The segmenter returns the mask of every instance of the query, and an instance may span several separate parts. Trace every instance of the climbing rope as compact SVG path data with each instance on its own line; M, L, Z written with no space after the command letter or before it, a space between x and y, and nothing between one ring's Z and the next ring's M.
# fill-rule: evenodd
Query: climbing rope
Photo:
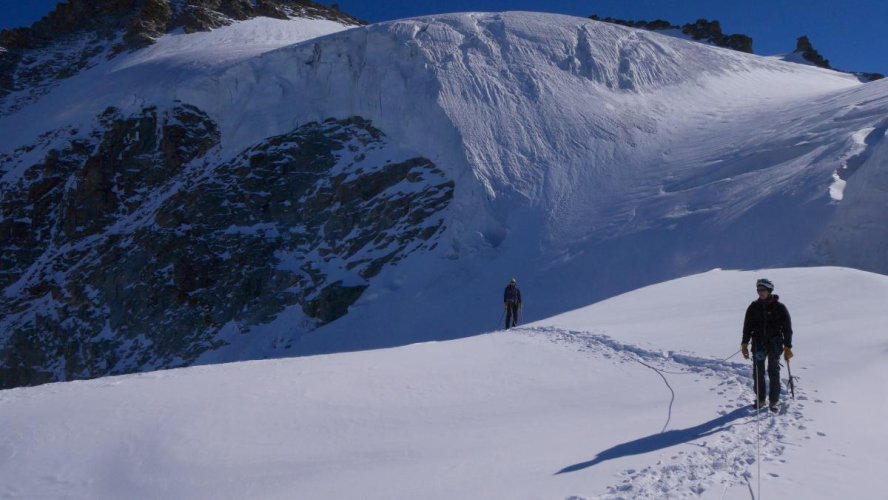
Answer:
M761 407L758 393L762 389L758 386L759 380L757 371L758 367L754 359L753 361L754 385L756 396L756 446L757 480L757 493L756 498L761 499L761 469L760 446L760 421Z
M660 433L665 432L671 420L672 409L675 399L675 392L662 372L658 369L642 361L636 357L633 359L644 366L656 372L663 380L667 387L671 393L671 399L669 405L668 411L667 420L662 429Z

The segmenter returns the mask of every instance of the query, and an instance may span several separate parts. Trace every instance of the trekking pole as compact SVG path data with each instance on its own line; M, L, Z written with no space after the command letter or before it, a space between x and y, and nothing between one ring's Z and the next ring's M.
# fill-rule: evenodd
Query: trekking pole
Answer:
M498 319L497 325L495 328L495 329L500 327L499 326L503 325L503 320L505 316L506 312L506 310L504 309L501 315L499 321Z
M793 378L791 374L790 364L788 359L787 358L786 363L787 369L789 377L789 381L788 385L789 385L791 392L792 398L794 401L794 383Z

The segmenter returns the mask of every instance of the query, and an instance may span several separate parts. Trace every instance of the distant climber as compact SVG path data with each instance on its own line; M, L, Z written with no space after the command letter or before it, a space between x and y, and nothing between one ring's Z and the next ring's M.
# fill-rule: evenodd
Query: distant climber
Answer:
M756 395L755 408L765 407L766 392L765 387L765 358L768 362L767 373L769 378L768 405L773 412L778 410L780 391L780 353L788 362L792 355L792 331L790 315L785 305L779 302L779 296L773 293L774 285L769 279L759 279L756 283L756 289L759 297L748 306L745 316L741 345L741 351L744 358L749 360L750 356L748 344L752 340L754 387Z
M521 293L517 285L516 279L512 278L510 282L505 289L504 294L504 304L506 320L505 325L506 330L517 325L519 313L522 307L522 302Z

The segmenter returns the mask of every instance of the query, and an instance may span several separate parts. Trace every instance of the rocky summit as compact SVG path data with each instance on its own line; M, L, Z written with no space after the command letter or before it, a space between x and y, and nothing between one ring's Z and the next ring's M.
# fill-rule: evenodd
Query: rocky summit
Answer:
M827 69L842 71L832 67L829 61L820 54L814 47L807 35L803 35L797 39L797 43L793 55L798 55L805 61L816 66ZM872 72L850 72L855 75L863 82L868 82L883 79L884 75Z

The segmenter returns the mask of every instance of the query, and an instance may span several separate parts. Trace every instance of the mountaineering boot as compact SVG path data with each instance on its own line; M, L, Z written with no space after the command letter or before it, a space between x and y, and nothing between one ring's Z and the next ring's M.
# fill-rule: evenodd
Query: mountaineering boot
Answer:
M754 401L753 406L752 404L753 409L759 409L764 408L769 405L768 404L765 400L757 400L759 401Z
M780 412L779 411L779 401L773 401L769 403L769 410L774 413Z

